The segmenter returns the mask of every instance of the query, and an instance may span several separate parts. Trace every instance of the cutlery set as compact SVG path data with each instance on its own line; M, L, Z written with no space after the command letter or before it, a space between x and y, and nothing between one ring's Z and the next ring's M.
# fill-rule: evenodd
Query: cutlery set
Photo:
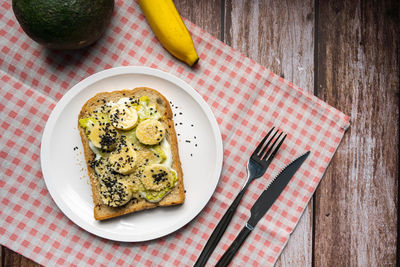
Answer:
M222 237L228 226L245 192L252 181L263 176L274 158L287 135L273 127L266 135L255 149L247 163L247 178L245 184L232 203L214 230L202 251L194 266L197 267L204 266ZM311 152L308 151L293 161L282 170L267 187L255 202L251 209L251 214L250 218L236 238L218 262L216 266L221 267L229 264L259 220L263 217L279 196L299 168ZM279 132L279 136L275 137Z

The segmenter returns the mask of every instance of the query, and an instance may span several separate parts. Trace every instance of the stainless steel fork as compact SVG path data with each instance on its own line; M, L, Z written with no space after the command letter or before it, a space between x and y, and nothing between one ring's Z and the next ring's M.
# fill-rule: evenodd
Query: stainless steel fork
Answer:
M278 130L274 131L276 127L273 127L261 141L252 154L247 164L247 178L243 187L214 230L206 244L201 254L195 264L194 267L204 266L211 255L229 224L241 200L249 185L253 180L263 176L276 154L286 137L283 133ZM280 133L276 139L273 138L280 132Z

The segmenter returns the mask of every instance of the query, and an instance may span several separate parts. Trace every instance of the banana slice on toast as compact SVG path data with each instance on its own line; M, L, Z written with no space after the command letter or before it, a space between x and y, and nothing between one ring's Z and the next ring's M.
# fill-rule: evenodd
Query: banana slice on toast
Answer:
M127 105L123 103L119 103L121 104L117 104L111 109L109 117L112 124L116 129L123 130L128 130L132 129L136 126L138 119L138 115L135 107L130 105Z
M93 144L96 147L105 150L109 151L115 149L117 142L120 137L117 131L112 127L110 123L100 122L96 122L90 131L89 130L88 138Z
M173 175L170 169L170 168L160 164L152 164L154 165L146 166L144 169L141 179L141 180L146 190L160 191L171 185L171 184L173 180Z
M118 179L113 181L108 181L107 183L107 179L101 181L100 193L103 203L109 206L114 207L118 207L123 205L130 201L132 197L132 191L130 190L128 181L122 179Z
M153 145L157 144L161 142L165 135L165 128L161 122L157 120L153 119L147 119L141 122L140 122L136 129L136 136L138 140L142 143L146 145Z
M125 145L127 146L122 146L118 147L115 151L111 152L108 158L108 160L110 164L112 169L118 173L126 175L132 173L136 164L136 152L131 145Z

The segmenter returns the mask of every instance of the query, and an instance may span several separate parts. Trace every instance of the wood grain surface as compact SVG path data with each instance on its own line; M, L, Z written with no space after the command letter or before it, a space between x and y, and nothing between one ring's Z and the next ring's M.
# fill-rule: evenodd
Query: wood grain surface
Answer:
M398 5L396 18L396 7L394 1L353 1L320 1L318 6L317 49L316 95L351 116L351 126L344 139L315 195L314 260L316 266L393 266L396 261L398 194L399 98L399 64Z
M316 95L333 106L351 116L351 126L325 175L276 265L281 266L396 266L399 262L398 208L399 202L399 94L400 58L399 54L400 6L397 0L379 1L360 1L289 0L285 1L227 0L175 0L179 13L188 19L249 57L285 78ZM35 263L6 248L1 246L0 266L40 266Z

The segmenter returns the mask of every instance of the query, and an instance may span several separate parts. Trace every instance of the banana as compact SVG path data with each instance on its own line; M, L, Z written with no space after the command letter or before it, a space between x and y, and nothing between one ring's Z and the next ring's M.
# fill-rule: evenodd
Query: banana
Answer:
M127 105L122 103L118 104L117 104L111 109L109 117L112 125L116 128L120 130L129 130L135 127L136 124L138 120L138 115L136 109L136 107Z
M143 12L153 31L165 49L169 51L174 56L180 60L191 66L198 62L199 58L194 47L193 41L172 0L139 0L138 2Z
M122 175L114 174L111 171L109 163L103 159L99 159L95 164L95 171L97 175L100 186L100 195L103 202L105 204L112 207L117 207L125 204L132 198L133 194L132 189L133 183L132 179L125 179Z
M149 145L153 145L157 144L161 142L165 134L165 129L162 123L154 119L148 119L139 123L139 124L136 129L136 136L139 141L144 144Z
M118 207L123 205L127 203L132 197L132 192L129 188L129 184L127 180L121 179L115 179L117 180L109 181L103 180L101 183L100 190L100 194L104 204L105 204L112 207Z
M163 165L157 164L152 164L154 165L147 166L145 167L141 177L141 181L144 186L146 190L159 191L163 190L164 189L169 186L172 186L173 176L172 171L167 167Z
M127 175L128 174L132 173L136 164L136 153L134 149L129 145L125 145L127 146L122 146L117 148L115 151L111 152L108 158L108 160L110 164L111 169L121 174Z
M119 136L118 132L113 128L109 122L102 122L96 121L96 122L92 124L92 126L90 130L88 130L88 137L95 147L105 150L109 151L115 149L116 144L119 137Z

